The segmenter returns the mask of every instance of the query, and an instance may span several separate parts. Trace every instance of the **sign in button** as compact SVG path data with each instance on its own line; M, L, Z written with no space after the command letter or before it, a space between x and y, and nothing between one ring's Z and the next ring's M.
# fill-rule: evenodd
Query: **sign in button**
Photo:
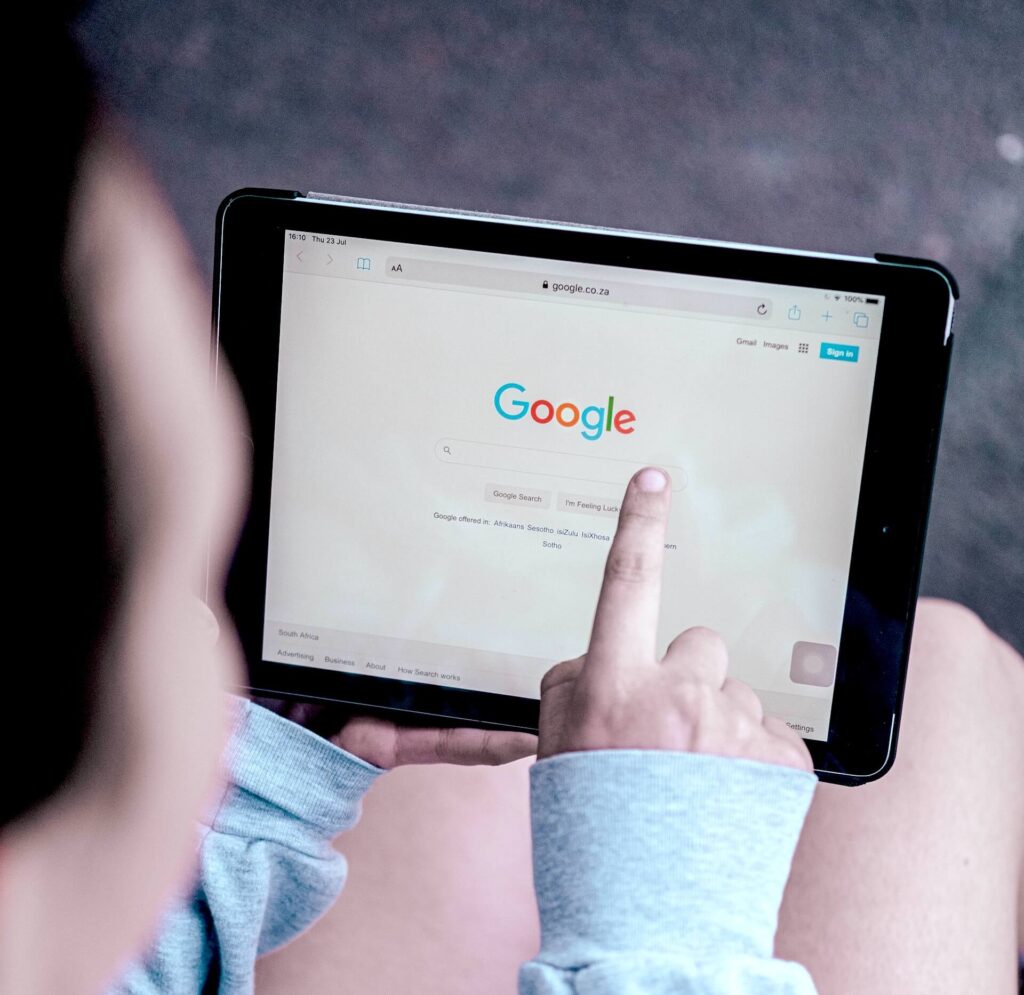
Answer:
M826 342L822 342L820 349L819 358L826 359L850 362L857 362L859 354L859 346Z

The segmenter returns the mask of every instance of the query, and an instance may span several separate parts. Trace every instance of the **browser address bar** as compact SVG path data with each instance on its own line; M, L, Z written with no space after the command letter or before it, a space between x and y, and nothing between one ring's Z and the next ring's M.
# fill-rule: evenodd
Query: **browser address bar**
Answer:
M401 257L388 257L385 269L388 278L395 281L531 294L554 299L616 304L719 315L768 322L772 316L772 302L769 298L693 290L659 285L606 280L602 277L560 274L556 271L532 271Z
M616 485L623 488L635 473L651 463L629 461L609 458L442 437L435 445L435 456L442 462L515 473ZM682 491L686 485L686 475L682 467L657 464L667 471L674 491Z

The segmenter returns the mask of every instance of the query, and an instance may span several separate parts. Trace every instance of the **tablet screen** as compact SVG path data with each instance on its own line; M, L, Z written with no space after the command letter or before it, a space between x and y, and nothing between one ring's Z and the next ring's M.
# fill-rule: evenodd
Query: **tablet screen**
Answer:
M417 245L290 230L285 243L263 651L267 661L536 698L543 673L555 662L584 652L621 494L632 473L647 464L663 466L672 477L673 503L665 550L661 649L681 630L700 623L720 631L730 650L730 672L756 689L766 708L810 739L827 739L884 299L849 293Z

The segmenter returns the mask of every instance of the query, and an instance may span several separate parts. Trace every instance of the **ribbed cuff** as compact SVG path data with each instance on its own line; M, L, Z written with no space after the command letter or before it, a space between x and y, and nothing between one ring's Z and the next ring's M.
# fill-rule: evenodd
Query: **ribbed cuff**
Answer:
M782 897L796 844L817 783L814 775L780 766L706 755L664 751L618 750L564 754L540 761L530 770L535 881L542 927L542 960L566 968L591 962L604 953L646 950L721 956L725 951L770 957Z
M342 749L301 726L251 702L241 701L235 732L225 757L229 779L239 788L298 819L318 828L325 836L334 837L353 822L353 809L383 770Z

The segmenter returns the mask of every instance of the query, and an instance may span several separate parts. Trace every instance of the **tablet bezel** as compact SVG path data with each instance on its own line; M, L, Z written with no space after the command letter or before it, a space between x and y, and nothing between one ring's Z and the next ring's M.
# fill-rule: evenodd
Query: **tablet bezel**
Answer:
M536 730L538 704L535 700L263 661L262 648L283 263L286 229L652 270L831 289L886 297L883 317L828 742L806 740L821 779L855 785L882 776L894 758L952 341L950 327L955 287L938 264L898 257L860 258L796 252L397 205L301 197L297 192L245 189L229 195L218 209L214 283L214 367L223 349L238 382L249 414L253 480L252 502L227 583L227 601L236 623L249 669L251 691L314 700L341 701L372 710L400 711L452 722ZM874 680L856 661L874 659Z

